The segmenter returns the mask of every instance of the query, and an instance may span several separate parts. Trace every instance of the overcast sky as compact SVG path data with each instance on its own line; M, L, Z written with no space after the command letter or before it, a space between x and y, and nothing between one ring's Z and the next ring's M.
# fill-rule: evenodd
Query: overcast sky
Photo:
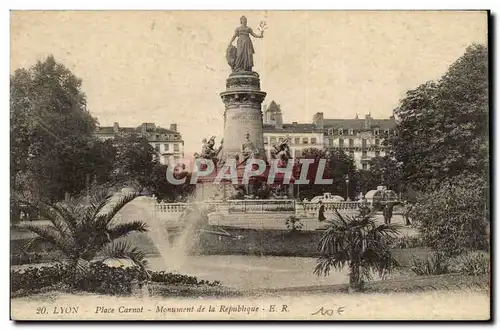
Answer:
M353 118L370 112L374 118L389 117L407 90L427 81L439 78L471 43L487 43L487 15L483 12L359 12L229 11L183 12L147 11L55 12L11 12L11 71L21 67L28 67L52 54L83 80L83 90L88 98L88 108L104 127L118 121L121 126L137 126L143 122L153 122L165 128L176 122L185 140L186 152L200 151L202 138L212 135L222 136L224 106L218 94L225 89L225 81L230 71L225 59L225 51L242 14L247 15L249 26L256 31L261 20L266 20L268 28L263 39L253 39L255 49L254 68L261 76L261 88L268 93L264 104L274 100L281 105L286 121L311 122L314 112L324 112L325 118Z

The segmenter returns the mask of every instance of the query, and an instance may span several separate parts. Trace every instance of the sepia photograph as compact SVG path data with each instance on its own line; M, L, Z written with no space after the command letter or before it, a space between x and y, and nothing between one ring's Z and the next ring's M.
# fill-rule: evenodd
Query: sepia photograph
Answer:
M330 321L491 321L490 104L490 12L486 10L371 10L224 10L126 10L11 10L10 19L10 319L14 321L127 321L261 321L265 320Z

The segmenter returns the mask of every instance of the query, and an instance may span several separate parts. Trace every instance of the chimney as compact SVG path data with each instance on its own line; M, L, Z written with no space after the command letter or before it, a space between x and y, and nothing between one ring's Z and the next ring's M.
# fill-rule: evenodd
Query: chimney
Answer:
M367 129L371 129L372 124L372 120L371 113L370 113L366 115L365 116L365 123L364 128Z
M323 124L324 119L323 112L317 112L313 117L313 123L317 128L322 129L324 128L324 122Z
M298 124L298 122L294 121L296 122L292 122L292 123L294 126Z
M119 133L119 129L120 129L118 122L114 122L113 125L113 132L115 133Z
M175 131L177 131L177 124L174 123L170 125L170 130Z

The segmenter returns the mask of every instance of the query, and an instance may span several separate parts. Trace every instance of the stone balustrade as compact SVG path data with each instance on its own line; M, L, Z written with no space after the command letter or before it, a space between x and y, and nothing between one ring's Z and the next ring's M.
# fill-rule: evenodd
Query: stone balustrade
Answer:
M342 202L322 202L325 207L325 211L332 211L335 209L342 211L348 210L349 211L355 211L359 209L361 204L360 202L354 201L346 201ZM309 202L304 202L300 203L304 211L316 211L318 210L320 205L319 203Z
M316 212L321 204L309 202L298 202L294 200L276 200L231 200L223 202L216 202L212 201L195 203L207 206L218 212L237 213L271 213L275 212L298 213L309 213ZM155 203L155 211L161 213L182 213L187 209L188 203ZM336 209L340 211L357 211L360 207L360 202L324 202L325 211L332 211Z
M228 200L228 207L229 213L257 213L280 212L284 212L295 213L296 206L295 205L295 200Z

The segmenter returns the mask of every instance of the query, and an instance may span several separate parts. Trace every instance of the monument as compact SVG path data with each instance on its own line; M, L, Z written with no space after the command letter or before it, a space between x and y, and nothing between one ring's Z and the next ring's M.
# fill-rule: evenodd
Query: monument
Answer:
M212 176L204 177L197 189L198 193L205 196L210 195L217 194L227 199L236 192L241 195L243 190L245 195L252 195L265 184L269 170L269 165L264 145L262 104L267 94L261 90L259 73L253 71L254 62L253 57L255 53L251 37L263 39L264 31L267 27L265 22L261 21L258 29L261 34L256 34L247 24L247 18L243 15L240 19L241 26L237 27L226 51L226 60L232 71L226 81L226 90L219 94L225 106L224 119L224 137L218 150L214 150L215 142L214 137L203 141L204 145L200 158L208 159L214 161L216 168ZM223 190L215 187L207 188L223 165L231 161L236 163L239 182L243 174L245 166L250 159L259 159L265 161L267 165L266 171L260 176L252 177L249 185L236 185L226 184ZM289 151L283 143L278 151ZM281 161L286 160L284 155L289 153L284 152ZM232 185L232 192L226 188ZM232 43L237 39L235 47Z
M263 38L264 22L260 26L260 35L255 34L251 28L247 26L247 20L244 15L240 20L241 25L236 29L228 47L226 57L232 72L226 80L226 90L220 94L225 107L224 120L224 140L223 151L224 161L230 158L236 159L239 164L251 157L266 159L263 137L263 123L261 105L266 95L260 88L260 79L258 74L252 71L254 49L251 37ZM236 48L232 42L237 38Z

